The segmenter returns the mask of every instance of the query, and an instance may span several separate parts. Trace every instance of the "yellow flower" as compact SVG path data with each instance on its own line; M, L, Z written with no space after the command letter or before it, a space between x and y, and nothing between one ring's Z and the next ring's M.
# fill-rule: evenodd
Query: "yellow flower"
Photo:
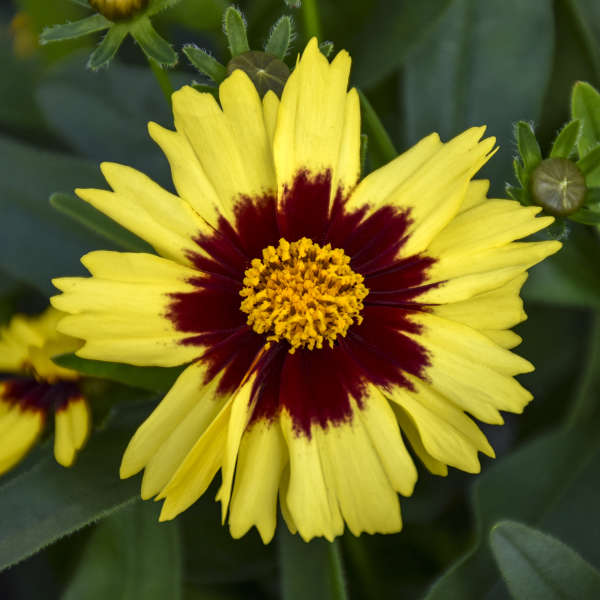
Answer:
M176 132L151 123L148 130L170 161L176 196L129 167L104 163L101 168L113 191L79 189L77 195L152 244L160 256L138 253L92 252L81 259L93 277L56 279L55 307L72 314L59 323L60 331L85 339L80 357L164 367L191 363L132 439L121 462L122 478L144 470L141 497L165 499L160 519L172 519L201 497L220 469L222 482L218 497L234 538L256 526L266 543L274 535L278 499L287 525L307 540L320 535L332 540L347 525L352 532L395 532L402 529L398 494L411 495L418 474L400 431L431 472L446 475L448 465L474 473L480 470L478 451L493 457L493 450L469 415L487 423L502 424L501 411L521 412L532 396L512 378L534 367L508 350L521 340L508 329L525 318L519 293L528 268L559 249L559 242L513 242L551 224L552 218L534 218L540 209L486 198L488 182L471 180L493 151L494 138L479 141L485 128L472 128L445 144L434 134L359 182L360 111L356 90L347 91L351 57L341 51L330 65L312 39L287 82L280 101L271 91L261 100L246 74L237 70L219 86L221 108L212 96L185 87L172 95Z
M52 357L74 350L81 345L79 341L56 332L56 324L63 315L50 307L39 317L14 316L7 327L0 330L0 433L0 475L13 467L26 455L43 431L46 419L50 412L54 411L55 423L54 454L57 462L66 467L71 466L87 438L90 425L88 405L80 390L78 383L78 374L53 363Z

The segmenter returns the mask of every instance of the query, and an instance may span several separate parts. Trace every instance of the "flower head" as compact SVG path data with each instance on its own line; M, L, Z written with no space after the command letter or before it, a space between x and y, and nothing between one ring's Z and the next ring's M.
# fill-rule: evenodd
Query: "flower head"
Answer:
M51 308L38 317L32 318L21 315L14 316L8 326L0 331L0 475L9 470L25 456L42 433L48 415L54 411L55 423L54 455L57 461L64 466L71 466L88 436L90 421L87 403L78 385L78 374L53 363L52 357L75 350L80 344L77 340L56 332L56 324L63 315Z
M502 424L501 411L521 412L532 397L513 377L534 368L509 350L520 341L509 329L525 317L519 295L528 268L559 249L559 242L513 242L551 224L552 217L535 218L540 207L522 207L515 201L486 199L488 182L471 180L493 151L494 138L481 140L484 128L472 128L445 144L435 133L360 182L360 112L356 90L347 91L350 57L342 50L330 65L312 39L287 82L280 101L271 91L262 100L246 74L237 70L220 85L220 107L212 96L186 87L173 94L175 132L150 123L150 133L169 159L177 195L171 194L134 169L114 164L101 165L112 190L78 189L78 195L152 244L160 256L138 253L92 252L81 259L93 277L58 279L55 306L71 314L58 325L63 332L83 338L82 357L144 365L170 366L191 363L132 439L122 460L121 475L126 478L144 469L141 497L164 499L161 519L172 519L198 499L220 470L222 481L218 496L233 536L239 537L255 525L266 543L274 535L278 499L288 527L306 539L341 535L345 522L352 532L397 532L402 526L397 492L410 496L418 474L402 435L431 471L446 475L448 465L470 472L479 472L478 451L493 457L493 450L471 417L487 423Z

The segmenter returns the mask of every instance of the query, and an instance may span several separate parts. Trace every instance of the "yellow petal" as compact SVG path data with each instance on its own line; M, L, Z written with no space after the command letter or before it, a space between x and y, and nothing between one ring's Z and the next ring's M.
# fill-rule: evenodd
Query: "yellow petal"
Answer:
M152 245L159 254L182 264L190 264L189 253L204 253L193 240L200 235L210 232L207 224L187 202L165 190L142 173L129 167L113 163L102 163L101 170L115 192L95 189L76 189L78 196Z
M256 197L275 191L275 177L270 144L264 122L262 104L255 88L245 73L237 70L221 84L219 92L223 110L219 106L212 95L200 93L187 85L172 95L175 124L178 133L186 137L205 176L216 193L227 218L241 195ZM189 202L189 191L184 195Z
M289 185L300 170L315 174L320 174L330 170L332 183L329 197L333 198L339 186L347 192L353 188L359 176L360 160L360 113L356 92L346 93L351 61L347 52L341 51L330 64L319 50L317 41L314 37L308 44L283 90L273 145L278 185L278 198L282 197L284 186Z
M511 349L517 346L522 342L522 338L520 336L509 330L496 330L484 329L480 331L492 340L496 344L506 349Z
M464 200L471 177L487 162L495 142L494 137L479 141L484 131L484 127L470 129L446 143L441 144L437 135L433 134L422 140L416 146L387 165L367 176L359 185L351 197L348 208L355 209L368 205L373 211L384 205L390 205L402 210L410 210L407 242L400 248L399 257L408 256L424 251L430 243L458 212Z
M344 525L331 482L331 473L323 458L322 438L325 434L320 427L313 427L311 440L296 432L291 418L287 411L282 411L280 418L281 428L288 447L290 459L290 473L285 502L292 520L302 538L307 541L316 536L322 536L330 540L343 533Z
M272 145L276 127L280 102L278 97L273 91L269 90L263 98L263 110L265 127L269 144ZM272 146L271 150L272 153Z
M203 429L202 425L220 404L220 399L213 396L218 380L206 383L206 366L199 361L186 368L154 411L138 429L130 441L124 453L120 469L120 478L127 478L137 473L147 466L181 424L190 417L196 427ZM178 452L179 450L170 444L166 447L167 452ZM183 437L187 440L189 432L185 432Z
M21 461L37 440L43 429L45 417L41 411L33 410L23 410L16 405L0 416L0 476Z
M423 446L426 452L439 462L473 473L481 471L477 454L479 450L490 456L494 456L493 450L475 423L454 405L431 388L416 378L410 377L413 390L396 387L389 391L390 398L404 409L411 417L419 434Z
M239 450L234 487L230 505L229 526L232 537L240 539L253 525L257 528L265 545L271 540L275 531L277 520L277 499L283 471L288 462L288 451L279 424L261 421L253 424L244 434Z
M67 404L55 412L55 425L54 454L57 462L65 467L70 467L74 463L77 451L80 450L87 439L90 427L90 416L89 409L84 398L70 399Z

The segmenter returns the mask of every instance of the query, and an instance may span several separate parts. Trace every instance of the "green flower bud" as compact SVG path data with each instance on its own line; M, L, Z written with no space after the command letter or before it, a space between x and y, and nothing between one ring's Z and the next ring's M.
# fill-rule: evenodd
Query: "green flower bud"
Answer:
M148 4L149 0L89 0L89 4L96 10L109 20L114 21L126 20L143 10Z
M542 207L550 214L561 217L567 216L575 212L583 205L586 194L586 186L584 176L575 163L564 158L550 158L544 160L532 171L530 182L530 191L534 202Z
M284 85L290 75L290 71L288 67L284 62L273 56L261 51L248 51L234 56L227 65L227 71L230 75L235 69L240 69L246 73L255 85L261 98L270 90L274 91L279 97L282 93Z

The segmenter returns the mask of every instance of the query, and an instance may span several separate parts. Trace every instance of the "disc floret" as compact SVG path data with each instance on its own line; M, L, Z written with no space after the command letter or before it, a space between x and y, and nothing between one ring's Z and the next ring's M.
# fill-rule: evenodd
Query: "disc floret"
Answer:
M282 237L277 247L269 246L262 251L262 259L255 258L245 273L244 286L239 294L244 298L239 309L248 314L247 323L258 333L267 335L268 342L278 342L286 339L290 346L289 352L293 353L299 348L322 349L326 342L332 348L338 335L344 337L352 323L362 323L363 300L368 295L363 276L353 271L350 266L350 259L340 247L333 249L329 243L323 247L306 237L291 243Z

